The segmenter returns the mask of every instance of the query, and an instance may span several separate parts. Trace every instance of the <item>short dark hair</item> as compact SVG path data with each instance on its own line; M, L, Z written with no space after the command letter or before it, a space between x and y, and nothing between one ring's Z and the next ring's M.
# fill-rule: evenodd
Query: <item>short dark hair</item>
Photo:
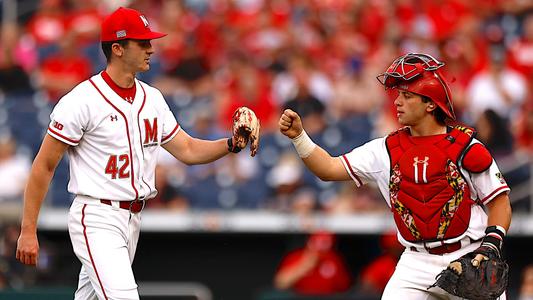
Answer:
M446 126L447 125L446 120L447 122L448 117L442 109L438 106L432 112L436 119L436 120L440 126L441 125ZM424 103L433 102L430 98L426 96L422 96L422 100Z
M106 58L106 60L109 64L111 57L112 49L112 45L115 43L117 43L123 47L126 47L129 41L129 39L125 39L121 40L105 42L102 42L101 45L102 50Z

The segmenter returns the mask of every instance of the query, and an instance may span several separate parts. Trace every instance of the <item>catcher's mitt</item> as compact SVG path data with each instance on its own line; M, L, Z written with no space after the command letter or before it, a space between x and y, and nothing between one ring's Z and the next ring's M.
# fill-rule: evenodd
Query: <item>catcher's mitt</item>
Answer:
M232 139L227 141L231 152L237 152L246 147L247 143L250 142L251 156L255 156L257 152L259 144L259 139L260 123L254 112L250 109L246 107L240 107L233 113Z
M476 250L476 251L469 253L450 263L447 268L437 275L436 282L430 287L438 286L449 293L459 297L471 300L493 300L498 298L506 289L508 282L508 276L509 268L506 262L500 258L496 252L483 250L486 259L482 260L476 268L477 261L473 263L474 257L481 252Z

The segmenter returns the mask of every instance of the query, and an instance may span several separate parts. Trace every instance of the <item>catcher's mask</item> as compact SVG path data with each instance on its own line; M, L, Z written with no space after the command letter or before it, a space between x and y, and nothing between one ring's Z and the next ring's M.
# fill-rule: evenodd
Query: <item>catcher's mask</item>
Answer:
M444 63L439 61L430 55L417 53L408 53L398 58L388 67L387 71L377 76L378 81L385 86L385 89L393 89L395 88L428 97L452 120L456 119L452 104L451 92L445 78L442 75L438 69L444 66Z

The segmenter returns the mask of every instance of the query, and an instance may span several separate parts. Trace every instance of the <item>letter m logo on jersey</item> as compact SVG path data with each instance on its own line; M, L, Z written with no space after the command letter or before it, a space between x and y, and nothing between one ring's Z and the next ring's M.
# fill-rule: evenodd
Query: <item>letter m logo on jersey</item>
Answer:
M145 145L155 143L159 142L158 141L158 129L157 118L154 118L152 123L151 124L149 119L144 119L145 131L145 138L144 143Z

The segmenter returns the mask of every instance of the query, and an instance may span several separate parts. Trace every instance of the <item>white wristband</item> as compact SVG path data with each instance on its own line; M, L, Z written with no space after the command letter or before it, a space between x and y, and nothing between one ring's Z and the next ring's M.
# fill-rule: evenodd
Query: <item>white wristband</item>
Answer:
M301 158L307 158L313 151L317 145L314 143L304 130L302 130L301 134L291 140L298 154Z
M505 228L501 227L503 226L496 225L496 229L497 229L502 232L504 236L506 235L506 231Z

